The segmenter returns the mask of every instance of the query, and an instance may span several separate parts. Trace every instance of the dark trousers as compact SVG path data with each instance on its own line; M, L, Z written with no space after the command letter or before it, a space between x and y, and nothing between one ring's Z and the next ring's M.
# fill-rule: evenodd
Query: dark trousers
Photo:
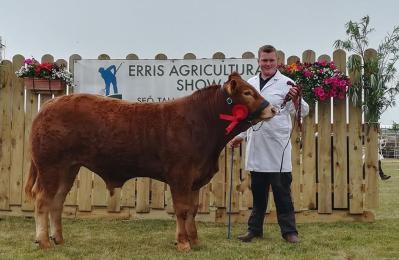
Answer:
M296 227L294 210L291 195L291 191L290 187L292 180L291 172L280 173L278 172L274 173L256 172L251 172L251 187L253 198L253 208L248 223L248 231L252 232L258 235L263 234L263 225L268 199L270 185L271 185L276 207L278 223L280 227L282 236L291 233L298 233Z
M378 163L379 175L381 178L385 175L382 169L381 160L379 160Z

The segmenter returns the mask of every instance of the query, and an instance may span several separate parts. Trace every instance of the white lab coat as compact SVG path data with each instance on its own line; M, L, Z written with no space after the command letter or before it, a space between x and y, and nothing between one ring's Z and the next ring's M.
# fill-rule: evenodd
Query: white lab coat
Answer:
M295 112L294 104L290 101L278 114L268 121L261 122L239 135L243 138L247 137L246 155L245 162L245 166L248 171L267 172L279 172L282 159L283 159L282 172L292 172L291 153L291 142L289 142L289 138L292 127L292 123L290 114ZM280 108L281 105L291 86L287 85L287 81L294 81L277 71L273 78L270 79L262 89L261 95L275 107ZM260 92L259 79L259 75L249 78L248 82ZM309 111L309 106L302 98L301 109L302 116L306 116ZM284 148L287 144L284 154L284 158L282 158Z

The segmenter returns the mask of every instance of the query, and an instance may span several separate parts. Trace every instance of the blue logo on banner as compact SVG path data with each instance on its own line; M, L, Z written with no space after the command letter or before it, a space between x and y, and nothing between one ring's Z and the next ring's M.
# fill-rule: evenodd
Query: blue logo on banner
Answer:
M122 62L118 67L117 69L115 65L112 65L105 69L104 67L100 67L98 70L98 71L103 79L105 84L105 94L106 96L110 95L110 87L112 83L114 95L115 94L118 94L117 81L116 75L118 71L122 64Z

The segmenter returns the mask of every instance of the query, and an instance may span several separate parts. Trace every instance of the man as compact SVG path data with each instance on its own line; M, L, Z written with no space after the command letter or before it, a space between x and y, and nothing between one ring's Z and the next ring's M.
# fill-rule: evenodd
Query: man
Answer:
M385 147L386 146L386 142L385 139L381 139L383 138L379 139L379 147L378 152L379 156L378 165L379 177L380 175L381 180L387 180L391 178L391 176L387 175L384 173L382 168L381 161L382 159L383 161L384 157L382 153L382 151Z
M294 112L301 104L302 111L302 115L308 115L309 108L306 102L299 103L299 89L287 84L291 79L281 74L277 69L277 56L276 49L270 45L265 45L260 48L258 52L258 62L260 69L260 74L248 80L261 94L265 98L269 101L276 107L281 107L286 96L289 96L291 100L280 111L275 117L266 122L262 122L247 131L240 134L233 138L228 144L232 147L237 147L247 135L248 141L246 152L246 169L250 171L251 175L251 187L253 198L253 207L251 215L248 221L248 232L237 238L244 242L250 242L254 237L263 237L263 224L268 201L269 187L271 184L277 211L277 216L282 236L287 242L294 243L299 242L298 233L296 227L294 210L291 195L290 185L292 181L291 146L289 138L292 126L290 114Z
M391 178L391 176L390 175L386 175L383 171L381 163L381 156L383 155L380 155L380 159L378 161L378 167L379 175L382 181L383 180L387 180Z

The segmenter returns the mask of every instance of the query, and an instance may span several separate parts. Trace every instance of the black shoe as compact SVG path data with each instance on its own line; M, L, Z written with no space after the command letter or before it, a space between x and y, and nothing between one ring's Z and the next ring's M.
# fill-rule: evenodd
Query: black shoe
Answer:
M286 242L291 243L299 243L300 241L300 240L297 234L295 233L289 233L291 234L287 234L283 236Z
M252 232L248 231L248 232L242 235L238 236L238 239L243 242L251 242L253 238L258 237L263 237L263 235L261 234L256 234Z
M384 175L380 177L382 178L380 179L385 180L389 180L387 179L391 178L391 176L385 175Z

